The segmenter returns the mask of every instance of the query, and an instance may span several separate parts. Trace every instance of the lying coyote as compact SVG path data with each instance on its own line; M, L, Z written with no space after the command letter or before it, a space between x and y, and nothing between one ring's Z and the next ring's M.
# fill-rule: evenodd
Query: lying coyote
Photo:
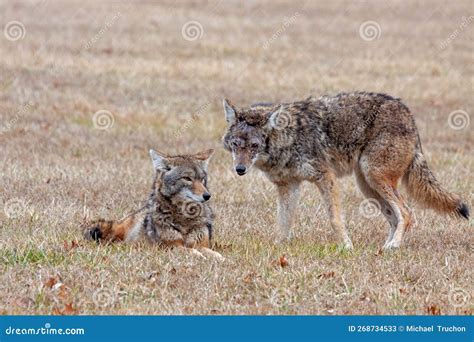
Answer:
M124 220L118 222L102 220L98 220L87 227L85 234L87 239L114 241L134 241L142 237L165 246L173 246L193 248L195 253L201 254L200 252L217 257L222 258L220 254L209 249L210 241L212 237L212 226L213 214L207 201L212 197L207 188L207 167L213 150L208 150L195 155L163 156L150 149L150 154L155 172L151 193L145 206Z
M418 202L439 212L451 214L468 219L469 209L459 196L446 191L434 177L425 160L414 119L408 108L398 99L382 94L356 92L308 99L292 103L274 104L258 104L245 108L238 108L225 99L224 106L228 129L223 138L224 147L233 154L234 168L238 175L245 175L253 165L264 172L278 188L278 222L284 238L288 240L296 208L300 183L306 180L316 184L326 201L332 227L342 240L346 248L353 247L342 218L340 196L336 178L354 172L361 191L368 197L378 201L382 212L390 224L390 232L383 248L387 249L400 247L404 232L413 224L413 216L405 200L398 191L400 180L406 185L409 194Z

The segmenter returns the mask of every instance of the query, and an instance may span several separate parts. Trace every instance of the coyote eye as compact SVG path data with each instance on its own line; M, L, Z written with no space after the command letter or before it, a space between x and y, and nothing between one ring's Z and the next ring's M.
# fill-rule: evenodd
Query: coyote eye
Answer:
M231 145L233 148L237 148L238 147L238 143L235 141L233 141L232 140Z
M181 178L184 179L186 181L192 182L192 179L189 177L185 177Z

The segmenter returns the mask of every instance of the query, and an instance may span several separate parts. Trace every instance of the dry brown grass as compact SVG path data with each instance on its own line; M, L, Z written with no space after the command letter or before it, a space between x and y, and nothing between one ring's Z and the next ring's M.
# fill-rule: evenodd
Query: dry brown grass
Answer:
M380 91L403 98L415 114L429 164L446 187L462 194L471 205L474 180L471 149L474 142L471 125L457 131L448 126L448 114L458 109L473 113L473 19L460 31L463 20L473 12L471 1L381 1L259 2L158 2L40 1L1 1L0 20L2 28L11 20L20 20L27 30L24 38L13 42L0 35L1 203L0 252L0 313L15 314L83 313L87 314L293 314L473 314L473 225L437 215L430 211L416 210L418 225L407 235L402 250L386 254L377 253L387 234L388 224L379 216L370 220L358 214L362 197L352 178L342 179L347 223L356 248L352 254L337 249L317 190L305 184L294 242L288 245L275 244L275 192L257 171L241 179L230 172L232 158L223 151L220 142L225 126L220 100L225 96L242 105L258 101L289 101L303 97L352 90ZM147 195L152 173L147 151L151 147L171 153L190 152L211 147L218 149L210 168L213 205L216 211L215 241L226 262L199 259L176 251L167 253L147 244L106 246L83 242L78 227L84 217L120 217L139 206ZM107 130L93 129L92 115L103 108L113 113L115 124ZM359 26L370 19L381 25L380 38L365 42L359 35ZM203 24L202 38L187 42L180 33L184 24L193 19ZM277 260L284 254L290 264L282 268ZM458 30L445 49L440 45Z

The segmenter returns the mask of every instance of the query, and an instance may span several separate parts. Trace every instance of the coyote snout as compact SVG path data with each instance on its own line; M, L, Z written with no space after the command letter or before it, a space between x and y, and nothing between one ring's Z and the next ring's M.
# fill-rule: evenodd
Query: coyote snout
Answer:
M256 156L252 154L252 151L247 150L244 148L238 148L234 147L232 148L232 152L234 163L234 168L236 172L239 176L242 176L246 174L250 169L253 166L254 162Z
M194 200L201 202L203 202L208 201L211 197L211 195L203 183L199 181L193 181L191 186L191 190L189 195L188 193L187 196ZM188 188L184 188L186 192L189 191Z
M237 173L237 174L241 176L246 174L247 170L246 166L245 166L241 164L237 164L237 167L236 165L235 169Z

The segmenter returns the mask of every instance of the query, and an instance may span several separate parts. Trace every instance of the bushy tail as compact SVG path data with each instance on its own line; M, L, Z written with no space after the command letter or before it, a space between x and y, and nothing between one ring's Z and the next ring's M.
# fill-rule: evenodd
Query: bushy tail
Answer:
M431 208L441 213L447 213L459 217L463 217L469 220L469 208L458 195L449 192L441 186L429 168L419 145L417 148L414 159L404 178L404 182L408 190L409 195L419 203L429 208Z
M135 217L132 216L122 221L113 221L101 219L88 224L84 231L84 235L86 239L98 241L102 240L113 241L120 241L125 240L135 223Z

